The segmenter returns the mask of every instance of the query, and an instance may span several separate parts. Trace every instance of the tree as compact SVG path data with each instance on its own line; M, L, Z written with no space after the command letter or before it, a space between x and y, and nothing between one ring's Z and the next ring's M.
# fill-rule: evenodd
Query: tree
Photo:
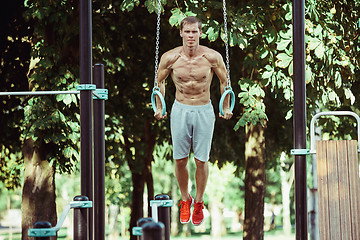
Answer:
M21 125L22 129L23 151L25 169L22 202L22 238L27 239L27 229L33 226L36 221L47 220L54 226L57 221L55 198L55 171L71 173L75 162L78 158L78 136L79 130L78 115L78 99L72 95L59 95L55 97L28 97L24 111L24 120ZM69 90L75 88L76 72L78 68L77 51L77 29L71 26L78 22L75 16L78 10L72 1L60 3L56 1L50 3L46 1L38 1L35 3L25 2L26 11L24 16L33 23L34 33L29 37L31 44L31 64L29 69L28 80L29 90ZM45 205L48 211L43 211Z
M30 43L27 39L33 30L31 23L27 23L23 16L25 9L22 1L5 2L1 9L0 20L0 25L2 33L0 36L0 57L1 61L0 68L0 87L1 91L13 91L27 88L27 75L30 62L30 53L31 47ZM19 130L24 114L23 108L25 103L23 99L16 98L8 96L1 96L0 107L1 105L0 118L1 125L6 127L1 128L0 140L1 144L0 149L1 156L0 161L0 181L4 182L7 188L15 188L20 186L21 156L21 143L20 145L21 133Z
M280 158L281 165L279 166L280 168L282 196L283 218L283 229L286 235L290 235L291 233L291 229L290 210L290 190L292 185L294 181L294 163L290 169L287 169L288 167L285 161L286 159L286 155L287 154L283 153ZM288 170L290 176L287 176L286 172L288 172L285 170Z

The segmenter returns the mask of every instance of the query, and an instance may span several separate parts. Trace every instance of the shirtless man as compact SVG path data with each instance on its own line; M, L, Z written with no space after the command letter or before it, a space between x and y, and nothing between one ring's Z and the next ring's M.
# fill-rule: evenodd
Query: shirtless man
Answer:
M183 43L182 46L173 49L163 54L160 60L158 71L158 82L162 95L165 96L165 80L170 73L176 88L175 99L171 112L170 124L171 130L173 149L173 157L176 161L175 166L175 172L182 196L180 214L180 223L187 223L191 220L194 225L200 225L203 220L203 197L205 190L209 172L208 163L215 121L215 115L210 99L210 87L214 71L220 80L221 95L227 83L227 71L221 55L217 52L207 47L200 45L199 41L202 34L202 24L198 18L194 17L186 17L181 23L180 35ZM196 178L196 195L194 199L189 195L188 184L189 175L187 165L191 144L193 145L194 156L196 165L195 180ZM219 116L225 119L231 119L232 113L229 109L229 95L224 102L224 117L219 112ZM167 113L163 116L161 110L161 102L157 100L157 110L154 115L156 119L160 120L166 117ZM191 206L194 204L194 210L191 218Z

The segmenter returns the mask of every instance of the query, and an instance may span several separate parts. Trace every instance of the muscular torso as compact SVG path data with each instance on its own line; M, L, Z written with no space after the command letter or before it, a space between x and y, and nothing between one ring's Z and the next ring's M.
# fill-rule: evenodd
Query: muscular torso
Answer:
M176 100L184 104L191 105L204 105L210 102L210 87L213 76L213 73L211 59L211 50L205 47L201 47L200 54L190 57L185 55L181 50L181 48L176 48L171 54L172 56L169 67L171 70L171 76L176 88Z

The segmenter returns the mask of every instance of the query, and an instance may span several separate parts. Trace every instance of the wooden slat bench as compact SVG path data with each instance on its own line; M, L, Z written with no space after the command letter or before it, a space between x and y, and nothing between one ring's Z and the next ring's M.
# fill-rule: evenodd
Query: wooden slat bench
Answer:
M319 196L319 235L321 240L360 240L360 195L359 172L359 167L357 145L357 140L342 140L340 141L318 141L316 145L318 190Z

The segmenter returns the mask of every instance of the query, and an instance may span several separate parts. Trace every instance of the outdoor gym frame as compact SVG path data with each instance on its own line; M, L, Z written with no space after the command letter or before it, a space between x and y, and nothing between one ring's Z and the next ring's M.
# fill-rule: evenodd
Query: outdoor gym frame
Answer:
M88 199L92 207L92 201L94 206L93 211L86 212L81 210L74 214L74 239L92 239L90 229L93 229L92 218L97 226L94 231L96 239L104 239L99 236L105 236L105 145L105 130L104 128L105 104L104 100L108 99L108 91L104 87L104 68L103 64L95 64L91 70L94 77L94 84L81 84L76 88L80 91L33 91L11 92L0 92L0 96L29 96L69 94L80 94L80 98L83 91L91 98L80 104L80 113L84 112L82 108L89 106L91 111L90 118L86 118L88 114L86 111L86 116L80 115L80 125L81 129L80 138L81 174L81 195ZM55 227L51 227L48 222L40 222L34 225L35 229L31 229L31 234L35 237L55 236L56 233L60 228L67 212L61 218ZM83 143L90 142L86 133L90 130L91 142L90 147L86 146L87 151L94 149L93 153L87 153L83 151ZM91 171L84 175L84 170L83 161L91 165L86 167L85 171ZM91 160L83 159L84 155L91 155ZM90 186L91 192L84 192L84 188ZM45 229L38 229L39 226L43 226ZM84 129L83 126L90 127ZM85 206L91 210L91 207ZM76 209L79 207L73 207Z
M81 174L81 195L88 197L89 201L94 201L94 209L90 212L88 221L80 222L75 228L81 231L81 239L105 239L105 171L104 167L105 153L104 110L104 93L100 90L105 90L107 96L107 92L104 88L104 66L101 64L95 64L93 73L92 65L92 33L91 0L80 0L80 84L77 91L50 91L28 92L1 92L0 96L6 96L45 95L70 94L80 94L80 158L81 164L80 168ZM93 74L95 83L100 92L96 92L96 88L93 84ZM101 101L93 101L93 96ZM92 231L96 225L95 232ZM93 174L93 169L97 170ZM96 183L94 187L94 180Z

